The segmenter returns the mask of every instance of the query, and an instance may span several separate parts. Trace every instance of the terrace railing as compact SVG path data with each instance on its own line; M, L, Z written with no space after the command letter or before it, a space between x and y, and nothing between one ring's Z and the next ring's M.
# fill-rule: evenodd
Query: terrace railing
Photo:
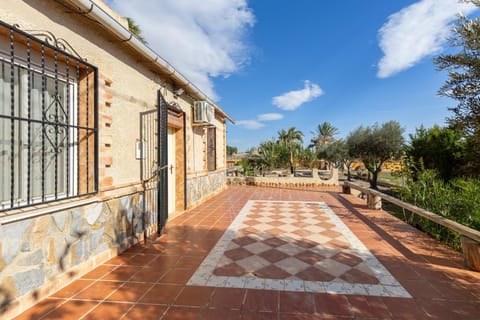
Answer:
M460 234L465 265L473 270L480 271L480 231L471 228L441 216L400 200L396 198L376 190L366 187L357 184L349 181L345 181L343 187L343 193L350 193L352 189L358 190L367 196L367 205L369 209L381 209L382 205L382 200L389 202L407 210L424 218L434 222Z

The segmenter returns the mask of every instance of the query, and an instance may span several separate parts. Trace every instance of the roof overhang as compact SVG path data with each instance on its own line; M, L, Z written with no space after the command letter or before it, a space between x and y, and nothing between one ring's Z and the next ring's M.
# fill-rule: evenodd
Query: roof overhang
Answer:
M182 88L196 100L204 100L213 105L218 113L227 119L233 124L236 122L211 99L177 70L157 53L139 40L121 23L92 0L59 0L68 3L74 6L78 13L87 16L102 25L104 28L137 53L146 61L143 62L153 64L160 72L173 80L176 86Z

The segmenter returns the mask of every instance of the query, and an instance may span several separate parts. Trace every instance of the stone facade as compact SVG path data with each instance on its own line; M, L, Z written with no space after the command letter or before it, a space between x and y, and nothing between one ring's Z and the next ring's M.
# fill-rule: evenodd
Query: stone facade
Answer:
M217 193L225 189L226 185L226 175L225 170L221 172L214 172L204 176L193 178L187 180L187 207L190 208L199 204L204 201L208 198Z
M0 301L2 305L8 303L7 299L28 294L35 295L35 290L63 275L67 271L77 268L80 274L83 266L90 260L96 260L102 256L107 259L118 251L123 250L144 237L144 233L147 229L154 230L156 217L144 210L143 197L140 193L126 196L41 216L31 219L14 222L0 227L0 278L1 284ZM77 275L71 274L72 279ZM111 254L104 255L111 251Z

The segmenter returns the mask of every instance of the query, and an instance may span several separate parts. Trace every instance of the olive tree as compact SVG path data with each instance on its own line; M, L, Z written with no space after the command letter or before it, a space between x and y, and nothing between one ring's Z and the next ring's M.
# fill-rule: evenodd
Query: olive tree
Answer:
M351 132L347 138L347 142L349 154L362 161L371 175L369 179L370 187L376 189L377 185L378 175L384 162L390 159L394 159L400 156L404 143L403 130L397 121L389 121L380 126L376 122L374 125L365 127L361 126Z
M320 148L318 155L319 158L323 158L331 163L333 163L334 167L339 168L343 166L347 169L347 176L350 181L350 167L355 157L349 153L349 149L346 140L340 139L332 142Z

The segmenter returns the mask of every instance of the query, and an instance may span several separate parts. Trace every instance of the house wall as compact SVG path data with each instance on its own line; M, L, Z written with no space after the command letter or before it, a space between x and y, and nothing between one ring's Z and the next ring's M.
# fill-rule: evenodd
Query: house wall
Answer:
M192 128L193 98L185 94L177 98L172 93L174 85L170 79L143 61L121 41L110 35L97 24L79 14L71 12L58 2L49 0L27 0L23 1L3 1L0 19L10 25L17 24L24 30L46 30L67 41L89 63L98 67L99 77L98 97L99 181L99 193L93 196L12 211L0 214L0 306L9 306L0 312L6 315L14 315L29 307L34 302L78 277L122 251L129 246L156 231L156 217L152 213L154 205L149 198L143 196L140 175L140 163L135 157L135 144L139 136L139 113L156 108L159 87L167 102L175 101L183 111L186 119L185 135L186 151L186 187L183 179L183 154L184 135L183 130L177 130L176 136L177 154L177 169L182 172L181 179L177 174L177 187L176 208L178 212L198 204L225 188L225 119L217 114L214 124L217 128L217 171L208 172L206 166L206 130L201 127Z
M153 225L156 217L143 210L143 197L137 193L56 212L31 219L27 219L0 226L0 246L2 254L0 260L0 305L9 307L0 312L13 315L24 310L41 298L60 288L109 259L115 256L135 242L131 235L135 234L139 235L144 232L144 222L148 225Z
M226 175L225 171L215 171L208 174L187 180L187 207L191 208L195 206L226 188Z
M187 197L186 201L187 208L193 207L225 189L226 185L226 126L219 126L220 120L215 118L216 126L216 143L217 147L216 156L216 171L208 171L207 160L207 127L194 127L187 131L187 153L189 158L193 158L193 161L188 163L187 168Z
M187 208L191 208L201 203L212 196L220 192L226 188L226 125L222 125L222 120L217 115L214 122L216 128L216 143L217 147L216 156L216 171L208 171L207 160L207 126L194 126L187 128L187 158L192 160L187 162L187 184L186 189L187 195L186 204ZM191 121L191 113L187 115L187 122Z

